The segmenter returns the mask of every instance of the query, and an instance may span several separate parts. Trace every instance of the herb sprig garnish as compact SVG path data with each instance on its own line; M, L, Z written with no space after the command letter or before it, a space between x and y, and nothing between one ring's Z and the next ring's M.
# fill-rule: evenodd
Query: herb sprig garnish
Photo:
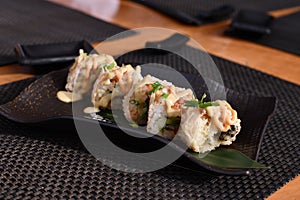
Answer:
M167 98L169 95L170 94L164 93L161 95L163 98Z
M130 126L134 128L138 128L140 126L135 122L131 123Z
M150 85L154 88L152 90L147 93L150 95L151 95L151 94L156 92L157 91L162 89L162 85L157 81L154 83Z
M106 65L106 68L110 70L114 68L115 64L116 63L112 63L108 65Z
M197 106L204 109L205 108L209 107L210 106L219 106L219 104L215 102L204 102L205 97L206 99L206 94L204 93L201 99L202 100L195 101L197 100L191 101L187 101L185 104L185 106L190 107L197 107Z

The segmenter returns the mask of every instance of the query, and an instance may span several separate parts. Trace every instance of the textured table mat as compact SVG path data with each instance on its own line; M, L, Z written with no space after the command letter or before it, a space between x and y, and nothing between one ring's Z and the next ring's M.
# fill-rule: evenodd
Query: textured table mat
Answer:
M279 49L285 51L299 55L300 55L300 28L299 24L300 20L300 12L298 12L286 16L274 19L273 24L272 22L271 29L272 31L270 35L264 35L260 37L252 37L248 35L243 35L231 34L234 36L264 45Z
M0 199L31 199L35 197L39 199L47 198L68 199L72 198L121 199L143 199L147 198L160 199L264 199L300 173L300 139L299 126L300 110L299 104L300 98L300 87L276 78L217 57L213 57L221 72L226 86L240 92L249 93L262 96L276 96L278 100L278 107L266 130L259 158L260 162L272 168L264 170L255 170L251 176L228 176L208 177L179 167L171 166L152 173L138 174L125 173L111 169L94 160L83 148L75 133L69 132L54 132L45 130L40 127L35 127L14 123L0 116ZM118 60L122 62L133 62L138 63L157 62L169 64L182 71L191 71L188 67L182 62L169 55L152 55L130 54ZM12 99L27 85L35 79L28 79L6 85L0 86L0 104L4 103Z
M157 3L157 4L187 13L193 16L197 16L199 11L204 10L211 10L220 6L227 4L234 6L237 10L242 9L247 9L261 11L269 11L287 8L298 6L300 5L300 2L296 0L284 0L286 1L278 0L253 0L249 1L241 0L183 0L185 1L179 0L151 0L151 2Z
M105 39L124 30L124 29L86 15L77 11L62 7L43 0L0 0L0 65L17 62L14 52L14 48L17 43L26 44L42 44L66 42L79 41L85 39L91 42L100 41Z

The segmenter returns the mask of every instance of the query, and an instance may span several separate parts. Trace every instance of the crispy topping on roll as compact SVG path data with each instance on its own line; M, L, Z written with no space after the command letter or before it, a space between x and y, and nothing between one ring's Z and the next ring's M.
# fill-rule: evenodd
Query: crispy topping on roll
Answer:
M79 94L83 94L89 91L92 87L96 78L97 78L99 74L112 69L118 68L117 65L112 56L103 54L97 55L99 54L92 54L88 55L81 50L80 49L80 54L76 59L74 64L73 65L70 69L69 74L67 79L67 83L65 87L67 91L71 92L75 92Z
M126 119L131 122L135 122L140 125L146 125L147 123L148 116L148 112L150 97L153 93L155 95L156 93L164 87L171 86L172 84L166 81L163 81L149 75L145 76L143 80L134 85L134 86L125 97L123 101L123 109Z
M230 128L232 124L234 124L237 119L237 112L230 106L228 102L219 100L216 101L216 103L220 106L211 106L206 108L207 113L208 115L211 119L220 132L227 132Z
M119 68L116 68L112 70L109 70L105 72L100 74L95 83L94 86L92 93L92 103L93 103L95 107L108 108L110 108L110 104L112 97L125 96L123 95L127 94L132 85L133 81L133 76L140 76L140 80L142 78L140 74L140 69L138 69L138 74L136 74L136 72L134 68L130 65L126 65Z
M203 106L206 103L202 102L203 108L199 106L191 106L190 107L191 103L186 104L189 106L184 106L181 111L181 121L180 128L178 133L182 140L192 149L196 152L204 153L203 152L214 150L217 147L221 145L230 145L235 139L240 130L240 121L237 117L237 114L226 101L218 100L214 102L207 102L210 106Z

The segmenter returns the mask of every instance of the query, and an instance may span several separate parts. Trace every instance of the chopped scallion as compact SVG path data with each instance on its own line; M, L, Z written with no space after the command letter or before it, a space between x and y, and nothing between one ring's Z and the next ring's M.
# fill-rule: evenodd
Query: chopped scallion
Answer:
M204 109L205 108L209 107L210 106L219 106L219 104L215 102L204 102L205 97L206 99L206 94L204 93L201 99L202 100L195 101L197 100L191 101L187 101L185 104L185 106L190 107L195 107L197 106Z
M163 98L166 98L170 95L165 93L164 93L161 95Z
M162 89L162 85L157 81L154 83L150 85L154 88L149 92L148 93L150 96L153 92L154 93L159 90Z
M131 104L139 105L140 104L139 101L138 101L134 99L133 99L128 102Z
M106 65L107 70L108 69L113 69L115 65L115 63L110 63L112 64Z

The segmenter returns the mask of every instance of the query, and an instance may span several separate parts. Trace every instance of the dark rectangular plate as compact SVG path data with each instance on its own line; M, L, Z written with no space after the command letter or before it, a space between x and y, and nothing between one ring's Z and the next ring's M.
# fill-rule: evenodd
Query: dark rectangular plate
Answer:
M56 98L56 93L60 90L64 90L68 69L55 71L43 76L34 82L24 90L12 101L0 106L0 114L14 121L23 123L44 125L49 128L54 127L58 127L62 128L74 125L73 118L89 126L99 123L103 128L109 131L110 138L126 146L137 148L142 147L156 148L169 142L163 138L158 136L154 136L146 140L138 140L128 136L114 123L108 119L103 118L101 119L93 118L83 113L75 117L72 114L72 104L67 104L60 101ZM241 94L227 88L225 88L227 95L227 101L237 110L238 115L242 122L242 129L238 135L237 140L229 147L238 150L254 160L257 160L261 143L265 129L276 106L276 98L272 97L258 97L249 95ZM187 152L183 152L183 157L187 163L185 167L196 165L199 171L207 171L219 174L240 175L249 174L248 169L234 169L218 168L207 165L196 159ZM199 96L206 90L204 85L199 82L199 77L192 74L183 74L193 86L197 88L196 95ZM208 84L212 84L217 92L222 86L218 83L212 81ZM143 135L147 133L128 128L134 134ZM175 146L174 151L184 151L180 148Z
M37 66L57 64L61 65L62 64L68 64L74 61L79 54L79 50L82 49L87 53L92 52L93 48L91 44L84 40L83 41L64 43L47 44L41 45L27 45L17 44L15 50L18 57L18 60L21 65Z

